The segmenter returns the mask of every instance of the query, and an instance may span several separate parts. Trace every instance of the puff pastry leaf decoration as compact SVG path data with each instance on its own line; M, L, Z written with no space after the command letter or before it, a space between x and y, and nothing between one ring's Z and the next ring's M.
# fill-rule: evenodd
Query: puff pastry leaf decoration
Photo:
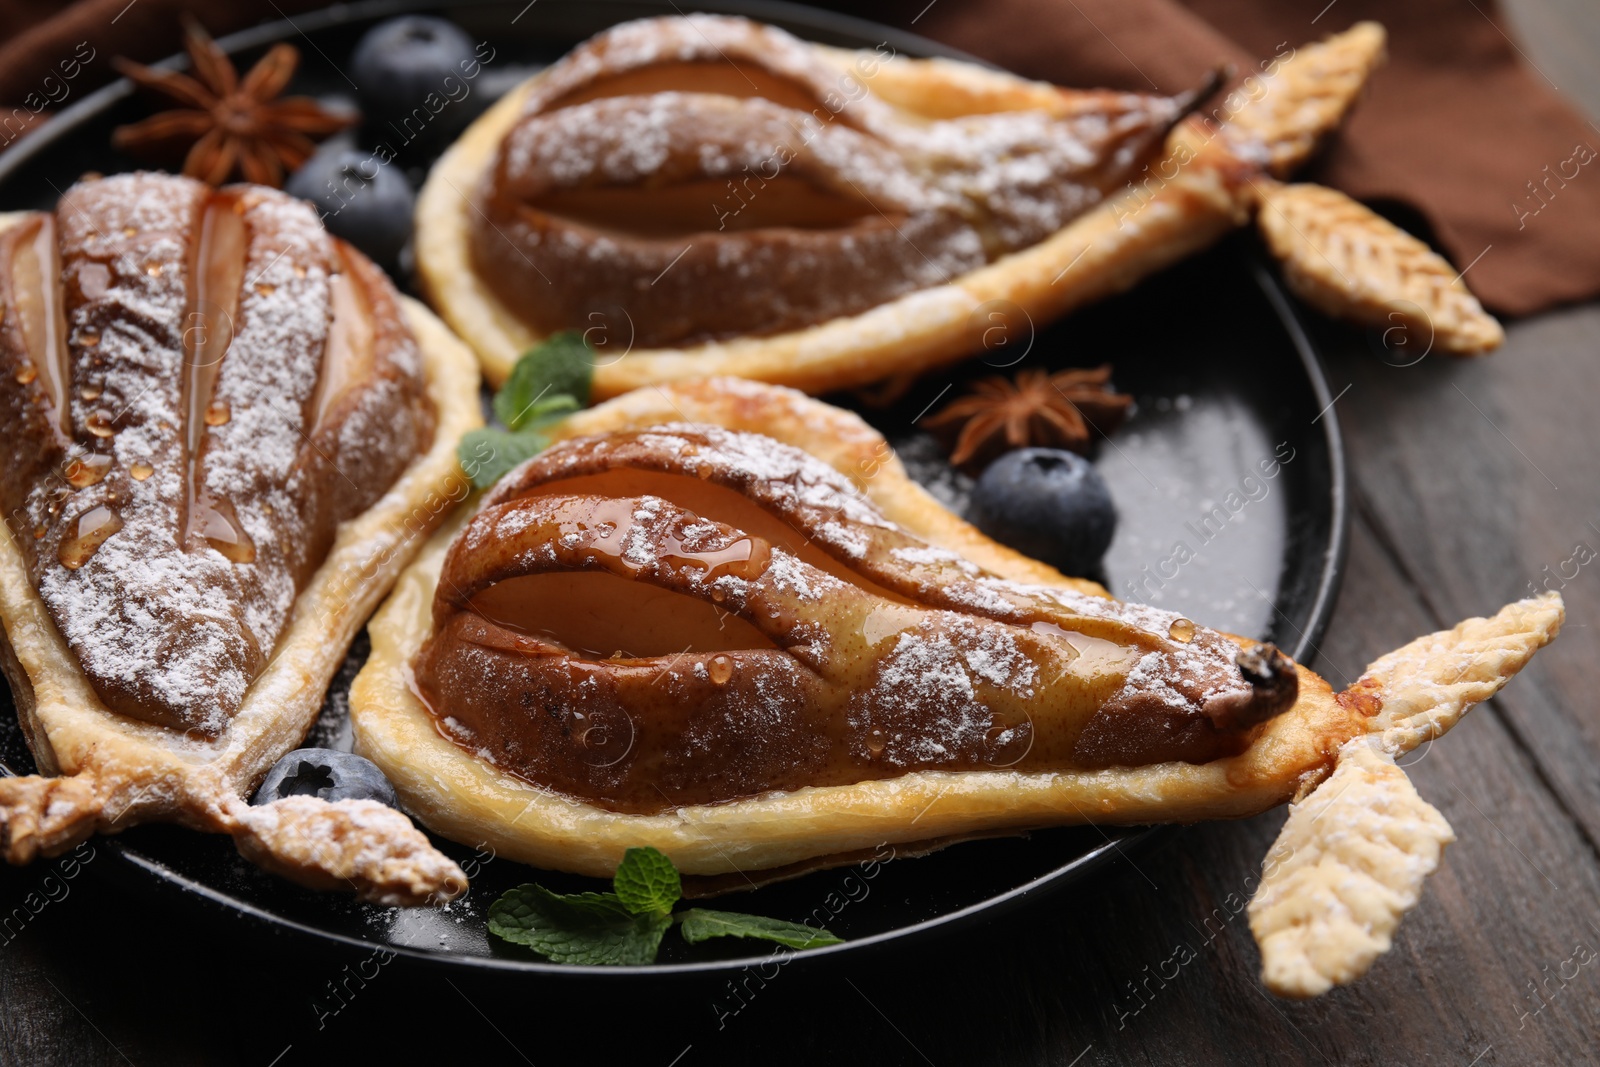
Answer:
M1295 49L1288 58L1271 63L1262 77L1249 76L1239 93L1243 101L1226 113L1224 129L1231 138L1240 142L1240 154L1264 153L1269 172L1283 178L1308 159L1323 138L1336 129L1376 68L1384 61L1386 33L1378 23L1362 22L1327 40Z
M1504 340L1503 330L1465 286L1460 273L1424 243L1342 193L1319 185L1263 183L1257 224L1269 248L1282 265L1285 279L1292 291L1325 313L1378 329L1400 331L1394 339L1419 358L1430 349L1464 355L1479 354L1497 348Z
M455 863L439 853L402 813L372 800L342 800L331 803L311 796L292 796L240 812L236 844L241 854L266 869L312 889L353 892L358 898L384 907L397 907L448 901L466 890L467 877Z
M452 453L457 436L477 421L474 372L458 341L357 252L326 234L312 208L273 189L244 185L215 190L189 179L154 173L82 181L68 190L55 210L0 218L0 409L9 431L0 439L0 494L7 520L0 548L0 611L5 623L5 668L36 763L45 776L0 780L0 843L11 863L59 851L92 832L162 819L220 832L240 832L242 799L276 758L304 737L351 637L398 571L465 488Z
M1262 955L1262 983L1283 997L1312 997L1359 977L1390 947L1392 935L1404 913L1418 903L1424 878L1438 867L1444 846L1456 838L1443 816L1419 796L1393 758L1369 738L1359 738L1343 746L1334 773L1304 800L1292 806L1288 821L1263 863L1265 874L1249 906L1250 924Z

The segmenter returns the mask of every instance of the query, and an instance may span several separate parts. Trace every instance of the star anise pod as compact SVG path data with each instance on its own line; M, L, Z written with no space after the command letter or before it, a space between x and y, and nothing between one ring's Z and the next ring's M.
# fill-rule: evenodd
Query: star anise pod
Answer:
M1109 390L1110 364L1096 368L1067 370L1052 374L1042 370L1023 370L1013 380L998 375L973 382L969 395L958 398L921 423L941 437L951 449L950 463L973 474L1003 452L1035 445L1086 452L1094 434L1109 435L1122 423L1133 398Z
M292 45L277 43L241 80L230 59L197 22L186 21L185 46L191 59L193 75L151 68L117 56L112 62L118 71L137 85L184 105L113 131L113 146L137 155L174 157L186 149L183 174L219 186L237 172L247 181L277 187L315 151L314 140L341 130L355 121L356 115L332 112L307 96L278 99L298 66L299 54Z

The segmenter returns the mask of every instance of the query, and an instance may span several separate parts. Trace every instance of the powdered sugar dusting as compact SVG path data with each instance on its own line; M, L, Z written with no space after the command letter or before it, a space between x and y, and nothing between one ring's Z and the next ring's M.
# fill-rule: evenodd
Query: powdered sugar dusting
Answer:
M1016 638L1006 627L982 624L962 616L937 611L924 618L916 628L900 633L891 648L880 658L871 685L852 697L849 713L853 748L863 757L877 759L890 766L938 765L960 757L970 762L981 757L994 720L984 689L1001 690L1014 699L1031 699L1038 679L1037 665L1017 647Z

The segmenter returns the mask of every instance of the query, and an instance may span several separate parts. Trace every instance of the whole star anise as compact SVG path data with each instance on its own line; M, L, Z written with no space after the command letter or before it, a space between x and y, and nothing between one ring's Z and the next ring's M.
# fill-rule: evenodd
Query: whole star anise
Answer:
M315 150L314 141L351 125L357 116L332 112L307 96L277 99L298 66L299 54L292 45L277 43L241 80L229 58L196 21L186 21L184 43L192 62L193 76L148 67L117 56L112 62L118 71L136 84L184 105L113 131L113 146L137 155L171 157L187 149L182 173L217 186L237 172L247 181L276 187Z
M1110 391L1108 385L1112 368L1107 364L1097 368L1066 370L1052 374L1042 370L1023 370L1014 381L998 375L973 382L970 394L957 399L921 423L944 439L951 449L950 464L974 474L1002 452L1034 445L1063 448L1082 453L1088 449L1093 434L1109 435L1122 423L1133 398Z

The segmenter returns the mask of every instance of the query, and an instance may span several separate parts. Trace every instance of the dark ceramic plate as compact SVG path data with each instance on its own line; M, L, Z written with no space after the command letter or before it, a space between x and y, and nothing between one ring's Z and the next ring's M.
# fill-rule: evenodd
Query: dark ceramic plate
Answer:
M1346 518L1345 467L1332 393L1295 311L1243 236L1141 285L1132 292L1045 328L1014 317L978 360L925 378L890 407L857 407L891 439L915 476L959 511L970 483L950 470L915 424L923 410L961 391L964 380L1013 368L1114 364L1120 389L1137 396L1137 411L1095 459L1113 490L1123 518L1102 577L1116 594L1184 610L1200 622L1277 641L1301 660L1311 654L1330 613L1343 558ZM671 939L656 966L624 969L559 968L489 942L485 929L486 906L507 888L537 875L525 867L441 841L474 877L470 894L446 909L382 909L300 890L240 860L228 839L147 825L102 843L115 862L94 867L144 884L167 883L217 907L283 930L459 965L612 976L734 969L770 958L734 939L687 948ZM930 857L821 872L741 896L731 907L794 920L813 917L849 941L800 958L847 954L952 924L1084 878L1154 830L1067 828L961 845ZM6 209L47 208L83 172L133 169L108 147L111 128L146 113L121 81L83 99L0 159L0 202ZM496 65L547 63L593 32L628 18L674 12L674 4L516 1L448 6L449 16L496 49ZM337 66L368 24L396 13L439 6L386 2L341 6L244 31L221 42L246 63L279 39L300 45L303 63L291 91L337 97L351 90ZM903 55L954 55L948 48L885 27L796 5L751 3L695 5L751 15L828 44L872 48L884 42ZM363 635L336 679L309 744L348 748L347 691L367 651ZM27 774L33 767L10 708L0 711L0 767ZM538 872L551 888L576 889L584 880Z

